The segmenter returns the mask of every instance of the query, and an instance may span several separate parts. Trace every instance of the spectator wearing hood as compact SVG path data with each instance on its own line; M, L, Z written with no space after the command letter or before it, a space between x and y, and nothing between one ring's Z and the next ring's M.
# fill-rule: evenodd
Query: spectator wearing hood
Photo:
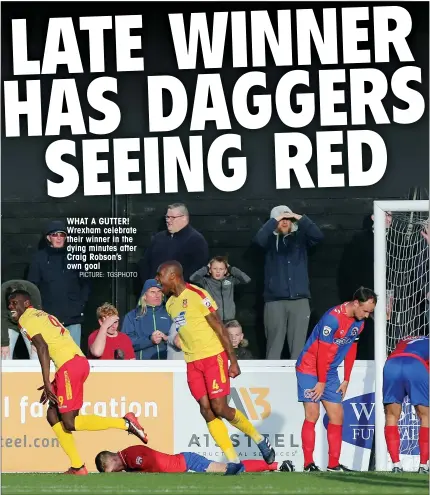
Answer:
M154 236L150 245L145 251L143 259L138 262L141 281L157 276L156 275L158 267L163 263L170 260L177 260L183 267L185 280L189 282L189 277L200 267L207 264L209 259L209 254L208 245L203 235L193 228L189 223L189 212L185 205L181 203L177 203L169 205L165 218L167 229L158 233Z
M66 242L67 238L65 222L61 221L51 221L46 231L46 246L35 254L30 265L28 276L28 280L38 287L41 294L43 311L56 316L61 323L67 328L76 344L80 347L81 337L81 326L84 315L84 309L89 297L90 289L88 279L79 277L79 270L68 269Z
M247 339L244 338L243 330L241 325L238 321L233 319L233 320L226 322L225 327L227 329L231 343L235 352L237 359L241 360L246 359L248 360L253 359L252 353L248 348L249 343Z
M149 279L145 281L142 293L137 307L125 315L122 327L122 332L130 337L136 355L136 359L145 360L167 359L167 342L170 329L172 325L172 321L163 304L163 296L160 285L155 279Z
M267 342L266 359L280 359L286 337L291 359L297 359L305 343L309 322L310 310L309 301L310 295L309 284L307 248L317 244L323 239L323 234L317 225L306 216L294 213L286 205L281 205L272 209L270 218L257 233L254 241L265 250L264 299L265 303L264 312L264 323Z
M41 297L39 289L31 282L24 280L10 280L2 284L1 289L2 306L1 313L1 355L2 359L13 359L14 350L20 334L18 323L12 319L7 303L9 295L16 290L23 290L29 293L31 298L32 304L36 309L41 309ZM36 350L32 347L29 339L23 338L24 342L27 348L30 359L39 359Z

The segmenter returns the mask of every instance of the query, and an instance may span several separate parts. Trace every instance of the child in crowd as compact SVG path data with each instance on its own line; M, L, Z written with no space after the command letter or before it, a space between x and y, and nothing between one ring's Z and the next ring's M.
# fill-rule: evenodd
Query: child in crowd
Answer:
M97 309L97 316L100 328L91 333L88 339L88 359L101 359L105 360L122 359L128 360L135 359L135 354L131 340L128 336L118 330L119 322L119 314L117 308L111 304L106 302Z
M246 338L245 340L242 328L240 324L237 320L233 320L226 322L225 326L227 329L229 334L230 340L235 351L237 359L254 359L250 350L248 348L247 350L248 342Z
M198 284L207 291L214 299L218 307L218 313L220 317L224 322L235 318L235 314L236 310L234 300L234 286L240 284L248 284L251 280L249 276L237 268L229 266L228 262L226 257L216 256L210 261L208 265L201 268L191 275L190 282Z

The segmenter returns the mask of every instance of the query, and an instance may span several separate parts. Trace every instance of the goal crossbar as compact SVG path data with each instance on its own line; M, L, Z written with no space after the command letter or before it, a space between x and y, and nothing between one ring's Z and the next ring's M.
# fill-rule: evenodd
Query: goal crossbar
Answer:
M386 230L385 226L386 212L422 212L429 211L429 200L389 200L385 201L374 201L374 290L378 296L378 303L375 308L374 315L375 326L374 339L375 374L375 466L377 471L387 471L387 451L384 433L385 419L383 403L383 368L387 357L386 342L387 333L386 306Z

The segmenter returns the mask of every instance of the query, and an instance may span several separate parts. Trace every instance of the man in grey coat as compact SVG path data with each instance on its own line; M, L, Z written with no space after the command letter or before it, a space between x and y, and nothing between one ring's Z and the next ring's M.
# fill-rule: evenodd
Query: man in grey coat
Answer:
M281 205L272 209L270 218L261 228L256 235L255 242L265 250L264 326L267 340L266 359L280 359L286 337L290 353L290 359L297 359L305 343L309 322L310 311L309 300L310 296L307 261L307 249L323 240L323 234L317 225L310 220L307 216L294 213L286 205Z

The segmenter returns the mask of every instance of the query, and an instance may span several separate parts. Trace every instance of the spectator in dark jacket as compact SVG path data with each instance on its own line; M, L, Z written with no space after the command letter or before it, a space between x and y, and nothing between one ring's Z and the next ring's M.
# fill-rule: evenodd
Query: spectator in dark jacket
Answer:
M244 337L242 327L237 320L232 320L227 322L226 322L225 326L228 331L230 339L236 355L238 359L253 359L251 351L247 349L248 345L248 341Z
M207 264L209 257L208 245L203 235L193 228L189 223L189 214L185 205L181 203L176 203L168 206L166 217L167 230L158 233L154 236L150 245L145 251L143 259L139 263L140 278L142 282L150 278L155 277L159 266L163 263L170 260L177 260L183 266L184 274L184 278L187 282L190 276L200 267Z
M122 327L122 332L130 337L136 355L136 359L145 360L150 359L154 360L167 358L167 341L172 322L163 304L163 295L160 287L158 283L155 279L149 279L144 283L143 295L140 297L138 307L126 314Z
M2 284L1 289L1 299L2 303L1 314L1 353L2 359L13 359L14 351L20 332L17 322L11 318L10 312L8 308L7 300L11 292L15 290L23 290L29 293L31 298L32 304L36 309L41 309L41 297L39 289L32 283L25 280L10 280ZM39 359L36 350L32 347L29 339L23 338L27 348L30 359Z
M248 284L252 279L246 274L237 268L229 266L227 259L221 256L216 256L210 261L208 265L201 268L192 274L189 281L197 284L209 292L217 304L218 308L218 313L220 317L224 322L235 318L236 309L234 299L234 286L240 284Z
M79 270L74 270L67 268L66 233L66 227L63 221L52 221L48 226L46 233L47 245L35 254L31 263L28 275L28 280L36 285L41 293L43 310L56 316L59 320L69 331L76 344L80 347L81 335L81 325L83 321L84 309L89 297L90 289L88 279L79 277Z
M286 336L290 353L290 359L297 359L305 343L309 322L310 311L309 300L310 296L307 257L307 249L323 240L323 233L307 216L294 213L286 205L281 205L272 209L270 218L257 233L255 240L265 251L264 322L267 341L266 359L280 359Z

